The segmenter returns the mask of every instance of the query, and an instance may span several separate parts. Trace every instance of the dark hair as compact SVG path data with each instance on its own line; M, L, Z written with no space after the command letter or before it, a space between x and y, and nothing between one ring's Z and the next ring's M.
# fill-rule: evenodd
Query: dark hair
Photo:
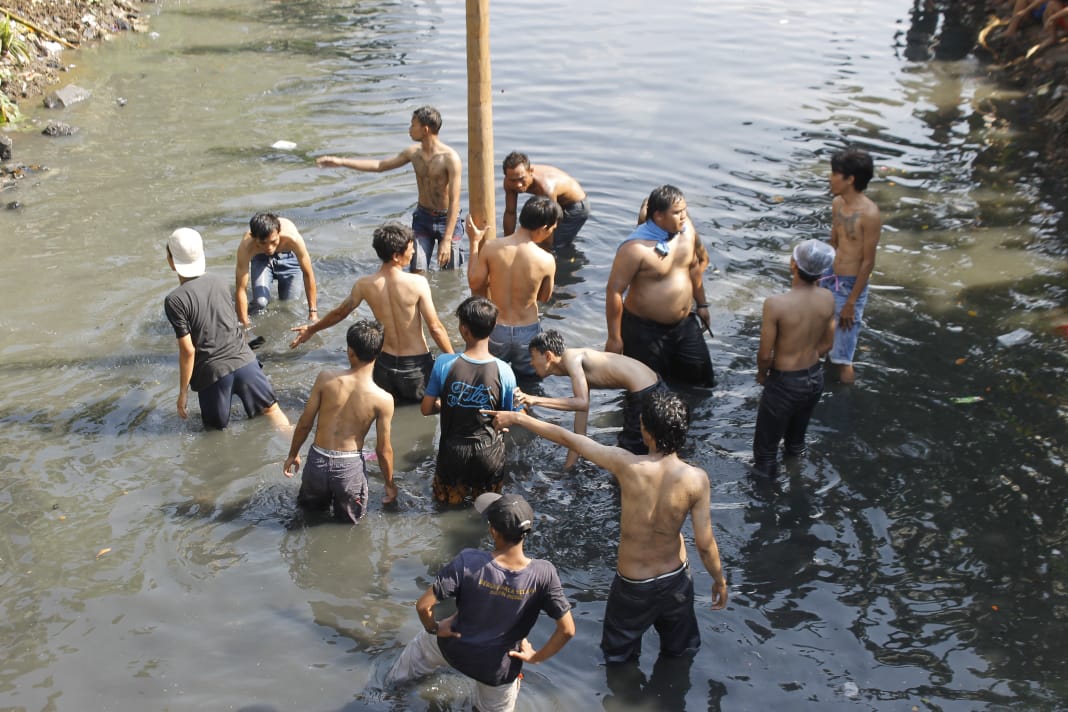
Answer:
M853 186L858 191L864 191L874 175L873 159L868 152L858 149L851 148L835 152L831 158L831 164L832 172L841 174L845 177L853 177Z
M377 320L360 320L349 327L346 337L348 347L361 362L367 363L375 360L382 350L384 339L384 328Z
M383 263L389 262L395 255L404 253L409 243L413 242L413 234L411 228L402 224L393 222L382 225L373 232L372 245L376 253Z
M565 343L561 334L557 331L553 329L548 329L537 334L530 340L528 348L531 350L536 350L542 353L551 352L559 357L563 355L565 348Z
M503 164L503 169L506 173L507 170L516 168L521 165L525 166L528 169L530 169L530 162L528 156L525 154L517 151L513 151L505 157Z
M811 275L802 269L798 265L797 270L798 276L805 282L810 283L814 283L818 281L823 275Z
M642 398L641 424L652 437L659 453L668 454L677 452L685 442L690 422L690 408L678 395L670 391L653 391Z
M479 340L488 338L496 325L498 314L498 308L487 298L476 296L471 296L466 299L457 307L456 314L461 325L466 325L474 338Z
M647 200L647 213L646 220L652 220L656 213L667 211L677 202L684 199L683 194L679 188L671 185L661 185L653 190L650 194Z
M437 109L428 105L425 105L415 110L412 115L414 119L424 126L429 127L432 134L438 134L442 125L442 119L440 114Z
M253 238L260 241L266 240L275 232L280 231L281 226L278 216L269 212L259 212L250 219L249 226L249 230Z
M548 228L557 224L563 216L562 210L558 203L544 196L533 196L526 201L520 212L519 219L519 225L528 230L534 230L544 227Z

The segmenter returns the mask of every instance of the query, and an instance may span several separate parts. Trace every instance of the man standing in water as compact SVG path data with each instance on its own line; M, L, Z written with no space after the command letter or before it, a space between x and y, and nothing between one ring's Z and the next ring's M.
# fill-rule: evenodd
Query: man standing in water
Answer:
M855 382L853 359L868 294L868 285L875 261L881 230L881 218L879 208L863 193L874 174L873 160L867 152L856 149L848 149L834 153L831 159L830 191L834 197L832 201L832 231L830 244L836 251L832 274L827 275L824 285L829 287L834 295L837 325L829 360L838 367L841 382L847 384Z
M414 111L409 129L409 137L417 142L391 158L379 160L369 159L346 159L328 155L318 158L316 162L319 167L344 167L367 172L384 172L411 163L417 179L418 204L413 214L412 227L416 244L415 258L410 271L417 272L428 270L431 264L436 264L442 269L457 269L463 262L461 224L459 220L462 166L458 153L437 138L443 122L440 113L431 106L423 106Z
M294 431L291 445L283 470L286 477L293 477L300 467L300 449L318 419L315 438L303 471L298 503L304 507L322 509L331 504L336 519L356 523L365 513L368 501L366 464L362 450L365 437L373 423L376 430L376 452L385 484L384 504L395 502L397 490L393 482L393 451L390 440L391 422L394 410L393 398L374 383L372 376L375 361L383 346L382 324L362 319L352 325L347 332L347 354L350 367L346 370L320 372Z
M278 405L276 396L246 340L236 317L229 290L221 278L205 273L205 260L202 238L198 232L189 228L179 228L170 235L166 247L168 263L178 276L180 285L165 298L165 312L178 340L179 358L179 390L176 412L183 419L187 418L187 396L190 388L198 394L202 420L206 428L225 429L229 423L232 395L238 395L249 418L262 413L278 429L288 428L289 421Z
M516 378L508 364L492 356L489 349L489 339L495 325L498 311L495 305L485 297L473 296L464 300L456 310L460 334L466 346L462 354L442 354L437 359L421 405L421 412L425 417L440 412L441 435L432 488L435 499L441 503L459 505L486 492L500 492L502 487L505 446L503 438L493 427L483 410L511 410Z
M383 264L376 273L362 277L355 282L349 296L338 306L317 322L291 329L299 334L289 346L294 348L308 340L311 336L342 321L366 300L376 318L384 327L385 340L383 348L374 365L374 381L401 402L421 403L433 363L423 331L424 321L431 336L443 353L453 353L449 337L437 314L427 280L423 275L406 273L405 269L411 262L415 250L411 229L396 223L389 223L374 230L372 245Z
M608 336L604 351L623 354L643 362L667 380L709 387L715 386L712 362L701 330L709 328L709 315L703 280L703 262L699 257L696 233L688 218L686 202L680 190L670 184L653 189L647 201L647 218L617 250L606 288L606 317Z
M534 524L534 512L522 496L487 493L478 497L473 506L487 518L495 549L491 552L467 548L440 570L435 581L415 604L424 631L409 642L387 675L387 684L392 685L422 676L448 665L476 681L475 709L486 712L514 710L520 686L520 674L524 662L535 664L550 659L575 635L575 625L555 567L549 561L528 558L523 551L523 540ZM556 621L555 631L540 649L535 650L526 637L543 611ZM434 619L435 604L448 598L456 598L457 613L440 621Z
M520 228L515 233L481 246L484 232L477 229L469 216L467 225L470 242L471 260L468 272L468 282L473 294L490 298L499 310L497 322L490 339L490 352L511 365L517 377L529 381L538 379L530 362L529 342L540 330L538 302L546 303L553 292L556 266L554 258L539 246L550 240L562 214L558 204L545 197L534 196L527 200L520 215Z
M254 304L253 311L259 311L265 308L270 301L271 282L277 280L279 285L279 299L284 300L291 298L297 272L302 273L310 319L317 319L317 289L310 257L303 238L292 221L267 212L261 212L251 217L249 230L244 234L237 251L235 304L239 321L247 328L249 324L249 304L246 292L251 274Z
M823 372L820 359L831 347L834 337L834 297L829 291L818 286L819 277L834 263L835 250L820 240L807 240L796 247L790 261L792 284L789 292L769 297L764 302L756 378L764 387L760 402L753 443L754 469L761 475L775 477L779 444L785 436L785 448L787 456L799 456L805 452L805 436L810 418L823 390Z
M712 607L717 610L726 606L728 591L710 518L710 484L706 472L681 460L676 453L686 440L690 418L688 406L673 392L653 392L644 397L641 415L641 433L650 453L638 456L621 448L607 446L520 412L495 412L493 424L499 431L515 425L576 451L585 458L610 471L619 483L621 494L621 521L616 574L606 606L601 646L606 662L615 664L639 659L644 632L652 625L659 632L661 655L680 656L694 653L700 645L699 629L693 606L693 581L686 558L686 546L681 531L687 515L691 518L694 540L703 563L713 578Z
M505 200L505 210L503 218L503 234L511 236L516 224L518 193L526 193L546 197L559 205L562 211L562 217L552 238L545 246L555 250L571 245L589 216L589 202L585 192L576 180L560 169L544 164L532 165L525 154L513 151L503 161Z

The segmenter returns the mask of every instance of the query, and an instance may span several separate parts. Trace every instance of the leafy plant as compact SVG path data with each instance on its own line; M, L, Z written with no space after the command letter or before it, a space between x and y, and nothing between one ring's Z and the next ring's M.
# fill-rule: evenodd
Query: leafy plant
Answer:
M13 58L21 62L26 62L29 58L29 52L24 38L15 30L15 26L11 19L10 14L6 14L0 24L0 59L10 54Z

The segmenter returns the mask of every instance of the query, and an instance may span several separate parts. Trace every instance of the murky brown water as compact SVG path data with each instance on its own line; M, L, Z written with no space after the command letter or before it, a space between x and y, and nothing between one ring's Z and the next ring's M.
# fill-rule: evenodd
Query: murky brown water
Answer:
M696 416L688 457L708 470L714 485L714 521L733 596L726 612L709 611L709 577L696 572L704 646L691 667L655 666L652 640L641 665L651 680L609 686L597 647L618 532L618 503L605 473L589 465L562 475L563 452L516 433L509 482L547 516L530 546L556 563L575 609L579 635L554 661L528 670L520 710L1061 709L1065 704L1065 342L1051 328L1065 318L1065 220L1035 178L1026 143L1008 134L981 68L971 61L914 63L905 60L909 2L746 4L736 1L665 5L597 0L588 3L494 4L495 150L521 149L580 178L595 210L545 316L575 344L604 344L603 287L613 251L651 187L667 181L682 187L717 268L708 278L720 385L712 396L691 394ZM411 109L432 102L446 117L442 137L466 156L464 17L460 3L188 1L163 3L150 36L123 37L90 52L64 55L77 65L68 78L93 91L93 99L54 116L82 128L69 140L19 135L16 157L51 167L0 196L23 207L1 211L0 394L0 586L3 616L0 708L31 710L311 710L464 709L464 680L445 674L391 696L381 692L380 676L418 624L411 606L441 564L463 546L479 545L485 528L468 512L436 513L429 492L435 422L406 407L394 419L401 509L372 511L359 527L307 526L294 512L295 483L280 476L288 441L258 421L238 420L227 433L207 433L175 416L176 353L161 301L174 284L161 242L179 224L204 233L212 272L230 275L235 246L251 213L271 208L297 221L313 252L323 308L339 303L357 276L375 268L370 231L386 219L406 220L416 193L410 172L373 175L314 168L317 154L388 155L402 148ZM761 299L786 285L788 246L828 234L827 156L849 140L873 151L881 170L870 191L886 222L855 388L830 387L810 429L811 454L772 502L756 500L745 475L759 390L753 380ZM296 417L318 370L343 359L341 328L293 353L284 332L303 317L303 303L275 304L255 327L269 342L260 353L287 412ZM438 308L449 314L466 293L462 274L433 276ZM590 433L608 440L619 423L614 397L597 398ZM995 338L1020 327L1036 335L1024 346L1000 348ZM294 152L270 149L279 138L298 143ZM959 406L950 399L973 394L986 402Z

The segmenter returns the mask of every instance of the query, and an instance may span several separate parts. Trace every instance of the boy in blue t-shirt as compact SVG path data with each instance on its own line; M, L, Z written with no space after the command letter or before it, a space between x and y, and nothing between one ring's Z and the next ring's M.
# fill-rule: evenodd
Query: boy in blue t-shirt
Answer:
M461 354L443 354L437 358L421 404L422 415L441 414L441 434L435 474L432 486L435 499L441 503L458 504L487 492L500 492L503 485L504 439L492 426L490 418L481 414L480 410L512 410L516 381L512 368L505 362L492 356L489 350L489 338L496 324L498 309L492 302L482 297L469 297L457 307L460 333L467 347Z

